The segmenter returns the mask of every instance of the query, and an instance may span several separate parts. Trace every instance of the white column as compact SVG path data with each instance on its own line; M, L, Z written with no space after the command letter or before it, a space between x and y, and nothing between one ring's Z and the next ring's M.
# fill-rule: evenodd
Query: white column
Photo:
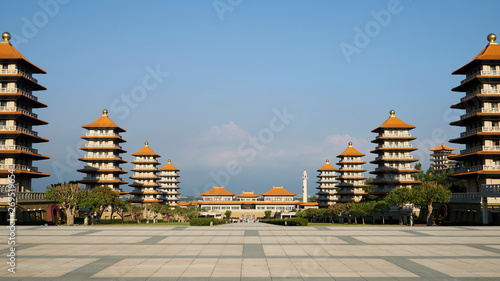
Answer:
M303 182L303 203L307 203L307 179L308 179L307 175L306 170L304 170L302 178Z

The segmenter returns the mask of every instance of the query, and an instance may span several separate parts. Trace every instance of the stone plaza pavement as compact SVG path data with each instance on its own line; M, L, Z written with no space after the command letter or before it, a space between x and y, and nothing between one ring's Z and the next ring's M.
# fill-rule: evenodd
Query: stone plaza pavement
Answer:
M16 273L7 272L6 260L9 252L7 242L8 230L4 225L0 231L0 251L3 257L0 269L0 279L5 280L350 280L500 280L500 227L418 227L396 226L350 226L304 227L278 226L259 223L238 223L227 225L204 227L148 225L78 226L71 227L63 226L17 226L16 231Z

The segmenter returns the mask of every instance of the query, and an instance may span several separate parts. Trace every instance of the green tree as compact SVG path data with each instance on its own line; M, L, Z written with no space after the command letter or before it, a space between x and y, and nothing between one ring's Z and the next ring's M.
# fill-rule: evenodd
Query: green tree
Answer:
M267 219L271 218L272 211L268 210L267 210L263 213L265 213L265 218Z
M78 210L81 205L86 193L79 184L71 183L64 183L59 185L47 186L47 191L44 197L48 200L55 201L61 204L65 211L67 219L67 225L74 225L74 218Z
M121 200L120 198L119 204L114 207L117 214L119 214L121 218L122 222L123 225L124 223L124 217L126 212L129 212L132 203L131 202L131 198L127 198L126 200Z
M406 187L401 187L403 188L397 188L388 193L385 199L388 202L390 202L398 207L399 219L399 224L402 225L402 211L405 205L413 202L413 193L411 189Z
M448 202L451 196L451 191L447 188L433 181L428 182L424 182L420 185L413 188L413 198L412 202L413 204L421 207L426 206L427 208L427 216L426 220L428 226L432 225L432 219L431 219L433 208L431 203L436 202L443 203Z
M130 208L130 212L132 215L137 217L137 223L140 223L140 216L142 212L142 208L138 205L134 204L131 204Z
M326 212L327 214L327 209L313 209L315 210L315 214L316 218L318 218L323 222L325 222L327 218Z
M87 195L84 200L83 204L92 211L96 213L98 224L100 221L102 214L107 207L111 207L111 215L110 217L112 221L113 210L117 207L116 206L120 205L120 200L119 195L110 188L106 186L99 186L89 191L88 191Z
M380 201L375 202L373 210L376 213L380 213L381 215L382 220L382 224L385 224L385 218L384 214L390 211L390 205L384 200Z
M314 195L310 197L309 197L307 201L310 202L317 202L318 197Z
M346 206L345 204L341 204L337 203L338 204L331 205L327 208L332 210L330 211L337 216L339 217L339 222L343 223L343 219L342 216L343 214L346 210Z
M225 213L226 220L229 220L231 216L232 212L230 210L226 210Z
M316 212L320 209L315 209L309 208L311 209L306 209L305 212L305 218L308 219L309 222L313 222L313 221L316 216Z

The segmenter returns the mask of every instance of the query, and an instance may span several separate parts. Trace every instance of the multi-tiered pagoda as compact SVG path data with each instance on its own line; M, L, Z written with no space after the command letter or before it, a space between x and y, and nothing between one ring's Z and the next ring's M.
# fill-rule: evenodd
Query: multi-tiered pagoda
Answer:
M454 75L466 75L465 79L461 81L460 85L451 90L465 94L457 104L450 106L452 108L465 110L465 114L461 115L460 120L451 123L451 125L464 127L465 131L461 133L459 138L451 139L451 143L465 144L465 149L460 151L460 155L450 158L463 162L463 168L455 176L467 180L467 192L481 192L481 185L492 184L500 184L500 66L500 46L496 41L495 34L490 34L487 38L490 43L475 57L470 62L453 72Z
M433 158L430 159L432 163L430 165L432 169L433 170L437 172L441 172L449 170L454 169L456 165L456 161L454 160L449 159L450 156L454 156L453 151L456 149L443 145L445 144L441 144L441 145L432 149L428 149L433 153L429 155Z
M339 170L335 168L330 164L328 160L326 160L326 164L321 168L317 170L319 173L318 177L319 181L316 182L320 185L316 188L320 190L317 193L318 197L317 202L318 200L318 208L328 208L328 206L336 204L339 199L338 191L339 187L335 185L339 182L335 179L338 177L337 173Z
M405 123L395 116L395 111L391 109L389 117L382 125L371 131L378 134L376 139L371 142L378 144L375 150L370 152L378 155L371 163L376 164L378 168L369 173L377 175L372 184L377 186L372 192L382 197L396 188L405 187L410 187L421 182L413 180L412 174L418 172L411 164L419 160L414 158L409 153L416 150L409 142L416 139L408 132L416 127Z
M130 170L135 172L135 174L129 178L134 180L134 184L129 185L135 189L129 194L133 194L132 203L142 203L140 204L161 202L163 201L159 198L162 193L156 189L160 186L156 181L160 178L157 176L158 170L157 165L161 164L157 160L160 156L151 150L148 142L145 142L145 146L137 152L131 155L136 157L131 163L135 164L135 167Z
M121 193L126 193L120 190L120 185L129 183L120 179L120 174L128 173L120 168L120 164L128 162L120 158L120 154L127 152L118 144L126 142L120 135L121 132L125 132L125 130L117 126L107 115L108 111L105 109L102 116L92 123L82 126L82 127L90 131L80 138L89 141L86 145L80 148L88 153L83 157L78 160L86 162L86 166L78 171L87 174L84 178L78 182L84 184L87 189L92 189L98 186L107 186L116 192Z
M176 173L180 171L171 164L171 160L169 159L167 164L163 167L159 169L160 172L159 177L161 178L158 182L162 191L161 199L164 201L162 202L168 204L172 207L178 206L178 202L182 199L179 198L180 193L177 190L181 188L177 184L181 182L177 178L180 176Z
M33 95L34 91L46 90L46 88L40 85L37 79L33 78L32 74L45 74L45 71L29 61L10 44L11 35L6 32L2 34L3 41L0 42L0 81L1 85L0 92L0 192L7 192L7 186L9 182L9 176L12 172L15 177L15 191L20 192L31 191L31 178L47 177L48 173L39 172L37 167L33 167L33 161L46 159L50 157L39 154L38 150L33 148L33 144L49 141L39 136L37 132L33 130L35 126L48 124L47 122L39 119L37 114L33 113L33 109L48 107L39 101L37 97Z
M340 174L338 188L338 194L340 197L337 202L342 202L346 203L353 202L360 202L363 196L367 194L364 189L367 186L365 182L366 178L362 173L366 171L361 165L367 163L361 159L366 155L359 152L352 146L352 142L349 142L349 146L344 152L337 156L341 161L337 164L340 165Z

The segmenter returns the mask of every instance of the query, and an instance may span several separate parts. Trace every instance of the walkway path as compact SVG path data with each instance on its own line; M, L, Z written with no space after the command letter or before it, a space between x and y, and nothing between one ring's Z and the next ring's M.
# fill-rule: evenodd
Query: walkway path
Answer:
M288 227L254 223L239 223L227 225L208 227L134 225L55 227L17 226L16 273L8 273L5 260L9 251L6 238L8 234L6 227L0 229L0 253L3 258L0 267L0 279L11 280L221 280L442 280L500 280L500 227L434 227L360 226L304 227Z

